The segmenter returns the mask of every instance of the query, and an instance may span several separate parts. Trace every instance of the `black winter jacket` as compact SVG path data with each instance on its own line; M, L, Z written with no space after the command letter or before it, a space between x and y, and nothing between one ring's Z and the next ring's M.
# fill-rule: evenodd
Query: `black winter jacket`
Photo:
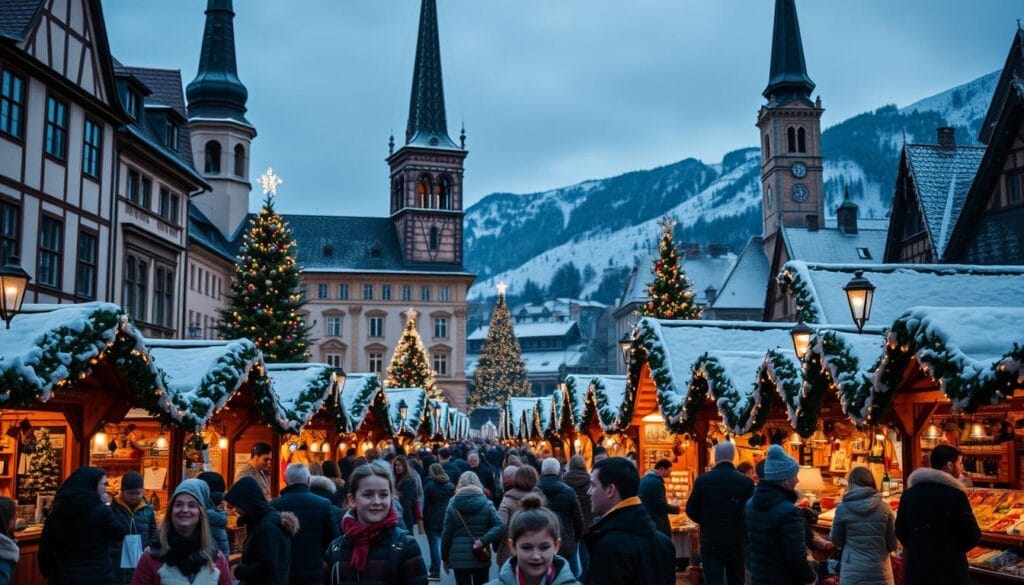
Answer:
M455 487L451 481L440 482L432 478L427 478L424 488L425 505L424 510L424 527L426 531L437 534L441 534L443 530L445 513L448 505L455 492Z
M111 504L110 508L118 519L127 529L126 535L136 534L140 536L141 544L143 549L156 540L157 532L157 524L155 512L151 506L143 502L134 510L129 509L128 504L123 500L123 496L118 495ZM134 569L121 569L120 567L123 539L111 540L110 547L111 564L115 574L116 583L130 585L134 571Z
M676 583L674 570L675 558L674 547L668 537L658 531L638 498L631 498L621 503L620 507L604 515L584 534L583 538L590 555L590 566L586 575L586 585L672 585Z
M576 553L579 540L582 536L585 527L582 510L574 490L555 475L544 475L539 480L537 486L544 493L546 500L546 506L560 519L561 543L558 554L564 558L574 558Z
M671 537L671 529L668 514L677 514L681 511L678 506L668 504L663 478L658 475L653 471L649 471L641 480L638 494L652 520L660 531L667 536Z
M746 504L754 492L754 483L750 478L736 470L732 463L723 461L709 471L697 477L686 505L686 513L689 518L700 525L700 542L702 550L722 554L742 552L746 546L746 528L744 514Z
M347 536L343 535L333 541L326 554L325 561L326 573L323 582L328 585L427 585L427 570L419 546L410 532L394 526L390 531L384 532L371 542L365 569L362 573L358 573L351 563L353 549L351 540Z
M45 521L39 546L38 559L40 571L47 579L48 585L108 585L114 582L114 568L111 563L110 548L112 542L120 541L127 532L127 527L114 513L111 508L103 504L97 492L99 481L105 474L104 470L94 467L82 467L71 474L58 490L50 514Z
M797 493L776 482L762 480L757 486L744 511L748 543L749 564L752 585L803 585L815 581L816 575L807 560L807 550L804 536L805 526L803 514L795 505Z
M398 482L397 487L397 495L401 506L402 514L402 522L406 528L411 531L416 524L416 506L418 502L417 493L417 485L411 474Z
M242 511L237 522L246 528L246 537L239 565L234 568L234 577L246 585L289 585L289 576L291 556L291 539L299 530L299 521L292 512L279 512L266 501L259 483L253 477L243 477L234 484L224 497L226 501Z
M943 471L927 468L921 468L913 472L908 479L908 487L902 494L895 524L896 535L905 548L905 585L959 585L968 583L968 569L966 553L977 544L981 534L962 483Z
M279 497L270 502L271 506L282 512L292 512L299 520L299 529L292 540L291 548L290 581L291 585L310 585L320 582L323 572L323 557L330 543L340 535L340 527L333 514L330 501L312 493L310 487L304 484L296 484L285 488Z
M584 521L584 529L589 528L593 522L593 516L591 499L588 491L591 483L590 474L585 471L569 470L563 476L563 481L570 487L574 489L582 510Z
M451 500L445 514L441 540L441 558L454 569L476 569L490 566L490 561L480 561L474 553L472 546L475 540L480 540L484 547L488 547L499 538L505 527L493 505L478 488L463 488Z
M494 503L497 496L497 502L500 503L500 495L493 470L482 461L481 464L474 468L469 469L477 475L485 489L485 495L488 495L489 499Z

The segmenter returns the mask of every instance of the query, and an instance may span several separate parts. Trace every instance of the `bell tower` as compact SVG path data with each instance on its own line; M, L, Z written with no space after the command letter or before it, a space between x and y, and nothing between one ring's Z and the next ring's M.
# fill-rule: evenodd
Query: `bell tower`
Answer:
M398 235L406 262L462 265L463 259L463 174L466 155L464 129L457 146L448 135L444 99L437 17L436 0L422 0L408 121L404 144L395 152L393 136L390 141L388 162L391 176L390 203L391 217Z
M762 158L761 174L763 219L763 239L766 249L770 254L780 226L816 229L824 224L824 190L820 119L823 112L820 97L812 102L811 94L815 87L807 72L794 0L776 0L769 81L763 95L767 101L759 111L757 125L759 129Z

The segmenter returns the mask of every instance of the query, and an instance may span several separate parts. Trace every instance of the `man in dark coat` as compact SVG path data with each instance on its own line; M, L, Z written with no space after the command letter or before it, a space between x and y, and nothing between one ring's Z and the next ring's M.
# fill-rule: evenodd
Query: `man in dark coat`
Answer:
M668 516L672 514L680 514L680 506L668 504L664 480L671 475L672 465L670 460L664 458L657 461L653 470L648 471L641 480L638 494L648 513L658 530L667 536L671 537L671 528Z
M907 488L902 494L895 524L896 534L905 551L904 585L966 585L968 581L968 568L966 553L977 544L981 534L963 485L958 478L963 473L961 452L953 446L943 444L935 447L930 454L931 469L923 468L914 471L908 479Z
M542 463L542 474L537 485L545 495L546 505L560 520L561 544L558 554L567 560L574 575L579 576L581 572L577 553L578 543L584 531L584 519L581 506L574 490L559 477L560 467L559 460L552 458L545 458Z
M788 456L780 445L774 444L768 449L764 471L751 499L747 502L744 512L748 543L751 585L796 585L816 582L816 574L807 560L804 516L795 503L797 499L795 488L799 466L793 458Z
M697 477L686 505L686 513L689 518L700 525L700 548L703 570L707 583L734 585L743 585L745 576L746 529L744 515L745 504L754 493L754 483L750 478L736 470L732 462L735 457L735 445L729 441L721 441L714 447L715 465L711 470Z
M350 447L346 452L345 456L337 461L341 476L346 485L348 483L350 475L355 468L354 462L358 454L357 447Z
M280 512L270 505L264 497L262 488L254 477L243 477L234 483L225 496L225 501L239 511L238 525L246 528L246 537L240 562L234 569L234 577L247 585L290 585L289 575L291 556L291 540L299 528L298 518L291 512Z
M463 460L454 458L452 452L447 448L442 448L438 454L439 461L444 468L445 472L453 483L457 484L462 473L469 470L469 465Z
M126 536L131 535L139 535L140 552L157 540L157 523L155 511L144 499L143 478L141 474L135 471L129 471L122 477L121 492L111 503L110 508L113 512L128 529ZM123 540L111 541L110 551L112 566L115 573L115 582L120 585L131 585L135 568L121 568Z
M499 492L493 469L488 466L486 462L481 459L479 452L473 451L467 455L467 461L469 468L480 480L485 490L485 494L493 503ZM500 497L497 502L500 504Z
M583 540L589 551L590 565L584 583L588 585L675 585L674 548L669 538L657 530L637 495L640 481L638 471L631 461L621 457L612 457L595 464L591 473L592 483L590 490L593 512L601 518L584 533Z
M311 492L309 469L303 464L298 463L287 466L285 473L286 486L279 497L269 503L280 512L292 512L299 520L299 528L292 541L290 560L290 585L309 585L321 582L323 575L323 564L324 554L331 542L340 535L340 526L335 520L330 501Z

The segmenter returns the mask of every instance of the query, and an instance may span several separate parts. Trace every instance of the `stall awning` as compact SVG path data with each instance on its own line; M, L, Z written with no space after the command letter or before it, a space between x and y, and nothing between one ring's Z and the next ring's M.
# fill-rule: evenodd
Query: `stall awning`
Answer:
M430 399L429 403L431 407L429 416L431 421L431 438L442 440L450 439L450 434L449 413L450 407L445 401L436 399Z
M378 395L383 392L381 381L378 375L374 373L352 373L347 375L338 397L338 421L339 431L345 433L354 433L358 432Z
M426 414L427 394L423 388L387 388L385 392L388 415L391 427L397 432L402 431L414 435L418 432ZM400 406L403 401L407 409L406 415L403 420L400 411Z
M276 426L289 433L296 434L321 410L333 391L344 381L344 376L337 376L335 368L327 364L314 363L304 364L266 364L266 372L269 377L278 408L275 414Z
M627 383L626 376L612 375L591 376L590 383L590 391L593 397L597 415L602 429L606 432L613 432L622 431L630 425L632 416L632 401L627 399Z
M591 377L582 375L567 375L564 382L568 403L569 412L571 417L571 424L579 431L584 431L589 422L586 418L588 396L590 392L590 385Z
M835 392L838 396L842 410L857 426L876 420L889 404L887 400L876 401L874 390L874 372L880 361L885 340L881 333L860 333L830 329L821 329L812 336L804 373L804 395L819 396L827 392Z

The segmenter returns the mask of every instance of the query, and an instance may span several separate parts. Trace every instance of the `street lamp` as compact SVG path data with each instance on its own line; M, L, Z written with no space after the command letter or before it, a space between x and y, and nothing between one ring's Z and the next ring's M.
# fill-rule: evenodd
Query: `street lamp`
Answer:
M633 340L633 335L632 331L627 331L619 341L619 344L622 355L623 361L627 369L630 365L631 352L631 348Z
M0 268L0 316L6 323L6 328L9 329L12 320L21 310L27 285L31 278L28 274L20 265L17 257L11 256L7 264Z
M811 328L801 319L790 331L794 350L798 359L803 360L804 356L808 353L810 345L810 340L814 330Z
M845 285L844 290L846 293L853 320L858 330L861 334L864 324L869 321L875 287L871 282L864 278L862 270L857 270L854 277Z
M399 413L400 417L400 426L399 433L404 432L404 426L408 412L408 407L404 399L399 401L398 408Z

